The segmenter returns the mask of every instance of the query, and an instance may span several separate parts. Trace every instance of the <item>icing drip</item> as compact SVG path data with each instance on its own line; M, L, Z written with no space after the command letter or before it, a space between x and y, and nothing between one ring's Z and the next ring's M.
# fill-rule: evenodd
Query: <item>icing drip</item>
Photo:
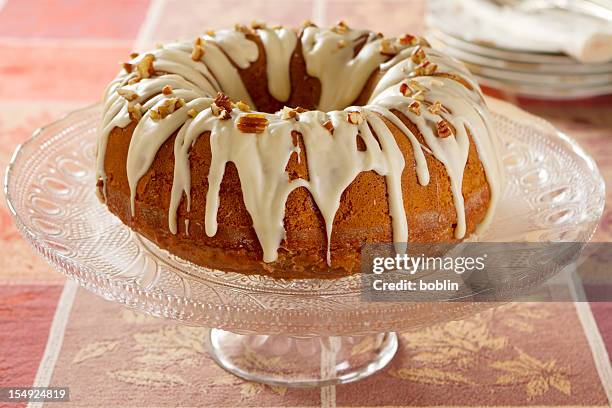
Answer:
M274 29L266 28L256 30L264 45L267 63L266 68L269 91L272 96L279 101L285 102L289 99L291 91L290 74L290 60L297 43L297 35L294 31L283 28Z
M252 41L246 38L245 34L236 30L219 30L214 33L214 36L206 36L205 40L214 40L214 43L220 47L239 68L244 69L249 67L251 63L258 59L258 49L256 44Z
M301 38L303 53L309 75L318 78L321 82L321 94L318 106L319 110L325 111L342 108L352 103L358 96L372 72L382 63L388 59L380 50L382 39L369 31L361 30L348 30L343 34L328 30L322 30L316 27L307 27ZM354 55L357 42L364 37L366 42L355 57ZM348 45L340 47L339 43Z
M409 230L404 206L401 178L406 161L383 117L399 129L411 143L418 183L425 186L431 180L425 153L433 155L446 168L457 215L456 238L461 239L467 234L462 184L470 146L469 135L473 139L489 184L491 200L485 220L478 226L477 232L485 228L490 220L504 184L502 164L498 157L498 142L489 126L487 110L477 84L462 65L423 45L428 60L442 75L422 74L421 60L413 58L416 45L398 45L395 54L381 54L384 39L368 31L347 29L328 30L307 26L299 39L292 30L260 28L256 30L266 51L269 91L277 100L287 101L291 93L289 63L297 41L301 42L307 73L321 81L321 94L317 111L302 112L297 119L283 118L281 114L262 114L268 124L256 134L245 134L237 124L246 113L234 108L229 119L221 120L213 109L211 97L221 90L234 99L253 104L237 68L247 68L259 57L256 44L239 31L222 30L202 38L203 54L192 59L193 44L186 42L173 43L152 51L156 76L134 80L136 72L123 72L107 88L98 144L97 175L105 184L104 159L109 134L115 127L127 127L132 121L131 112L136 104L142 109L130 143L126 167L131 195L131 211L135 213L136 186L151 165L161 145L176 133L174 148L175 163L168 218L170 231L176 235L178 207L185 196L187 212L191 209L191 181L189 150L201 135L209 132L212 157L208 178L204 232L213 237L218 231L217 217L220 189L227 163L232 162L238 170L245 205L267 262L276 261L278 248L285 236L283 221L287 198L294 189L303 187L309 190L324 219L327 239L327 262L331 265L331 244L334 219L339 208L342 194L361 172L374 171L386 180L394 243L408 242ZM290 179L285 169L293 153L300 157L300 148L293 143L292 132L300 132L306 149L308 179ZM366 106L344 108L358 97L369 78L378 68L381 73ZM401 112L417 127L424 140L423 145L393 111ZM180 99L180 103L166 116L154 115L168 103ZM442 120L454 129L450 134L440 138L438 125ZM424 92L405 92L406 82ZM362 151L357 147L358 135L367 148ZM134 66L143 61L144 55L129 61ZM185 219L185 228L188 235L189 221ZM436 101L438 109L429 109Z

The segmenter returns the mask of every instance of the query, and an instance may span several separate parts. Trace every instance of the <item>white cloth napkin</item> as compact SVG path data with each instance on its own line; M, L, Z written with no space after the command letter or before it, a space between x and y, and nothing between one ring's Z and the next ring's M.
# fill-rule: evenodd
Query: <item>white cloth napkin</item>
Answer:
M499 6L489 0L429 0L428 5L427 24L466 41L487 43L503 48L520 51L564 53L583 63L612 62L612 23L582 14L556 10L550 10L533 13L522 12L512 8Z

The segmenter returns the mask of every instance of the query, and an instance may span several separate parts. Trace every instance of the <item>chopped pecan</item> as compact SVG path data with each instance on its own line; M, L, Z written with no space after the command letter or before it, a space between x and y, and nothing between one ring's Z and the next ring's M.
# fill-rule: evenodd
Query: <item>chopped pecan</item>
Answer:
M348 30L349 28L347 24L343 21L339 21L335 26L331 28L331 32L332 31L338 34L345 34Z
M267 28L266 23L259 21L252 21L251 24L251 28L254 30L261 29L265 29Z
M172 94L173 90L171 86L172 85L166 85L162 88L162 92L164 95L168 95Z
M246 103L242 101L239 101L235 104L238 109L244 112L250 112L251 110L250 106Z
M219 116L221 112L221 110L217 104L213 102L210 107L211 111L211 113L215 116Z
M264 132L268 124L268 120L264 114L254 113L249 113L241 116L238 120L236 125L239 130L244 133L260 133Z
M426 76L431 75L435 73L437 69L437 65L436 64L432 63L428 60L424 60L421 64L416 67L414 72L418 76Z
M133 65L127 62L122 64L123 69L128 73L131 73L133 70Z
M157 106L157 108L152 110L150 114L152 119L156 120L157 119L163 119L185 105L184 99L180 98L167 98L164 102Z
M334 127L331 120L327 120L321 125L325 128L332 134L334 133Z
M191 59L195 61L199 61L204 55L204 50L202 46L200 45L194 45L191 55Z
M130 58L134 59L135 58L139 56L139 53L137 52L133 52L130 54Z
M246 35L247 34L253 34L253 32L250 28L243 24L236 24L235 27L235 31L237 31L242 33Z
M415 64L421 64L426 58L425 52L424 51L421 47L417 47L412 53L410 59L411 57L411 61Z
M128 105L128 112L131 119L137 121L141 119L142 115L142 106L138 103L129 102Z
M409 104L408 107L409 111L410 111L418 116L420 115L421 111L421 104L419 101L415 100Z
M128 89L120 88L116 92L122 97L129 101L133 101L138 98L138 95L133 91Z
M221 119L227 119L231 116L232 106L231 102L228 96L222 93L223 92L218 92L215 98L214 103L222 112L223 110Z
M348 113L347 118L348 122L352 124L359 125L363 122L363 118L361 113L357 111L353 111Z
M415 80L411 79L410 81L409 79L408 86L414 91L421 91L423 92L428 91L428 88L423 85L419 82Z
M441 103L438 101L436 101L428 107L428 111L433 114L440 114L442 107Z
M146 54L141 61L137 64L138 76L141 78L148 78L154 75L155 71L153 65L155 58L154 54Z
M393 56L397 54L399 50L398 49L395 43L394 43L389 39L387 38L382 40L380 44L380 53L387 56Z
M453 132L450 125L447 120L443 119L441 121L437 122L436 127L437 125L437 131L438 137L443 138L449 137L449 136L453 135Z
M197 110L192 108L193 109L190 109L187 113L189 117L194 118L198 115L198 111Z
M403 36L398 39L399 43L404 46L409 45L414 45L418 44L418 40L419 41L417 37L410 34L404 34Z
M297 119L298 115L298 113L297 109L293 109L289 107L286 106L281 109L280 114L282 120Z
M313 22L310 20L304 20L301 25L301 28L313 27L317 27L317 25Z

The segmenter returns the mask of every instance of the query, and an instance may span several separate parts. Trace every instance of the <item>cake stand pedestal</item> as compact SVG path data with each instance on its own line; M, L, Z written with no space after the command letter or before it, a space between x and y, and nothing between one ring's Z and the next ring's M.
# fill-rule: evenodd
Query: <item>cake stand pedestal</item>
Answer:
M4 183L5 196L16 225L25 238L53 267L95 294L153 316L169 318L188 325L212 327L207 342L211 355L221 367L245 379L278 385L295 386L321 386L358 380L378 371L391 360L399 345L396 333L468 316L495 305L487 302L366 302L362 297L362 282L359 276L328 280L277 280L262 276L249 276L199 267L167 253L133 232L112 215L95 197L95 146L101 106L94 106L76 112L35 132L33 137L17 148L8 166ZM479 240L489 242L527 241L531 242L570 241L586 242L590 239L602 214L605 200L603 180L593 160L573 141L545 122L502 102L491 100L493 125L502 140L502 155L508 176L508 186L489 229ZM507 301L515 291L509 287ZM537 278L520 281L538 282Z
M338 336L306 337L279 335L239 334L217 329L211 329L206 342L209 353L216 363L229 372L244 379L279 386L306 387L322 386L346 383L362 379L378 371L388 364L396 353L398 345L398 337L394 332L360 336Z

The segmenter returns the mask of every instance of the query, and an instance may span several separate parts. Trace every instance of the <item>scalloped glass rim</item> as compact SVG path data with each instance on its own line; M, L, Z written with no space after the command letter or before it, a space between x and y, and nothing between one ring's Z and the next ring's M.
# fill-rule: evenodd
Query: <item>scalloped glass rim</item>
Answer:
M169 254L131 231L101 205L94 196L93 164L93 142L101 106L95 105L76 111L57 121L34 132L32 138L17 147L6 170L4 188L7 205L19 230L30 244L55 268L87 289L105 298L156 316L175 319L187 324L208 326L244 333L278 333L308 335L366 334L394 330L400 331L436 322L460 318L492 306L473 302L419 303L362 303L359 296L360 279L356 276L333 280L304 280L284 281L258 276L248 276L201 268ZM575 141L558 131L547 122L500 101L489 100L495 124L504 141L504 159L509 172L510 184L492 226L480 239L488 241L587 241L592 237L602 213L605 201L604 182L595 163ZM518 222L515 213L523 210ZM523 207L514 205L523 199ZM46 179L48 185L40 185Z

